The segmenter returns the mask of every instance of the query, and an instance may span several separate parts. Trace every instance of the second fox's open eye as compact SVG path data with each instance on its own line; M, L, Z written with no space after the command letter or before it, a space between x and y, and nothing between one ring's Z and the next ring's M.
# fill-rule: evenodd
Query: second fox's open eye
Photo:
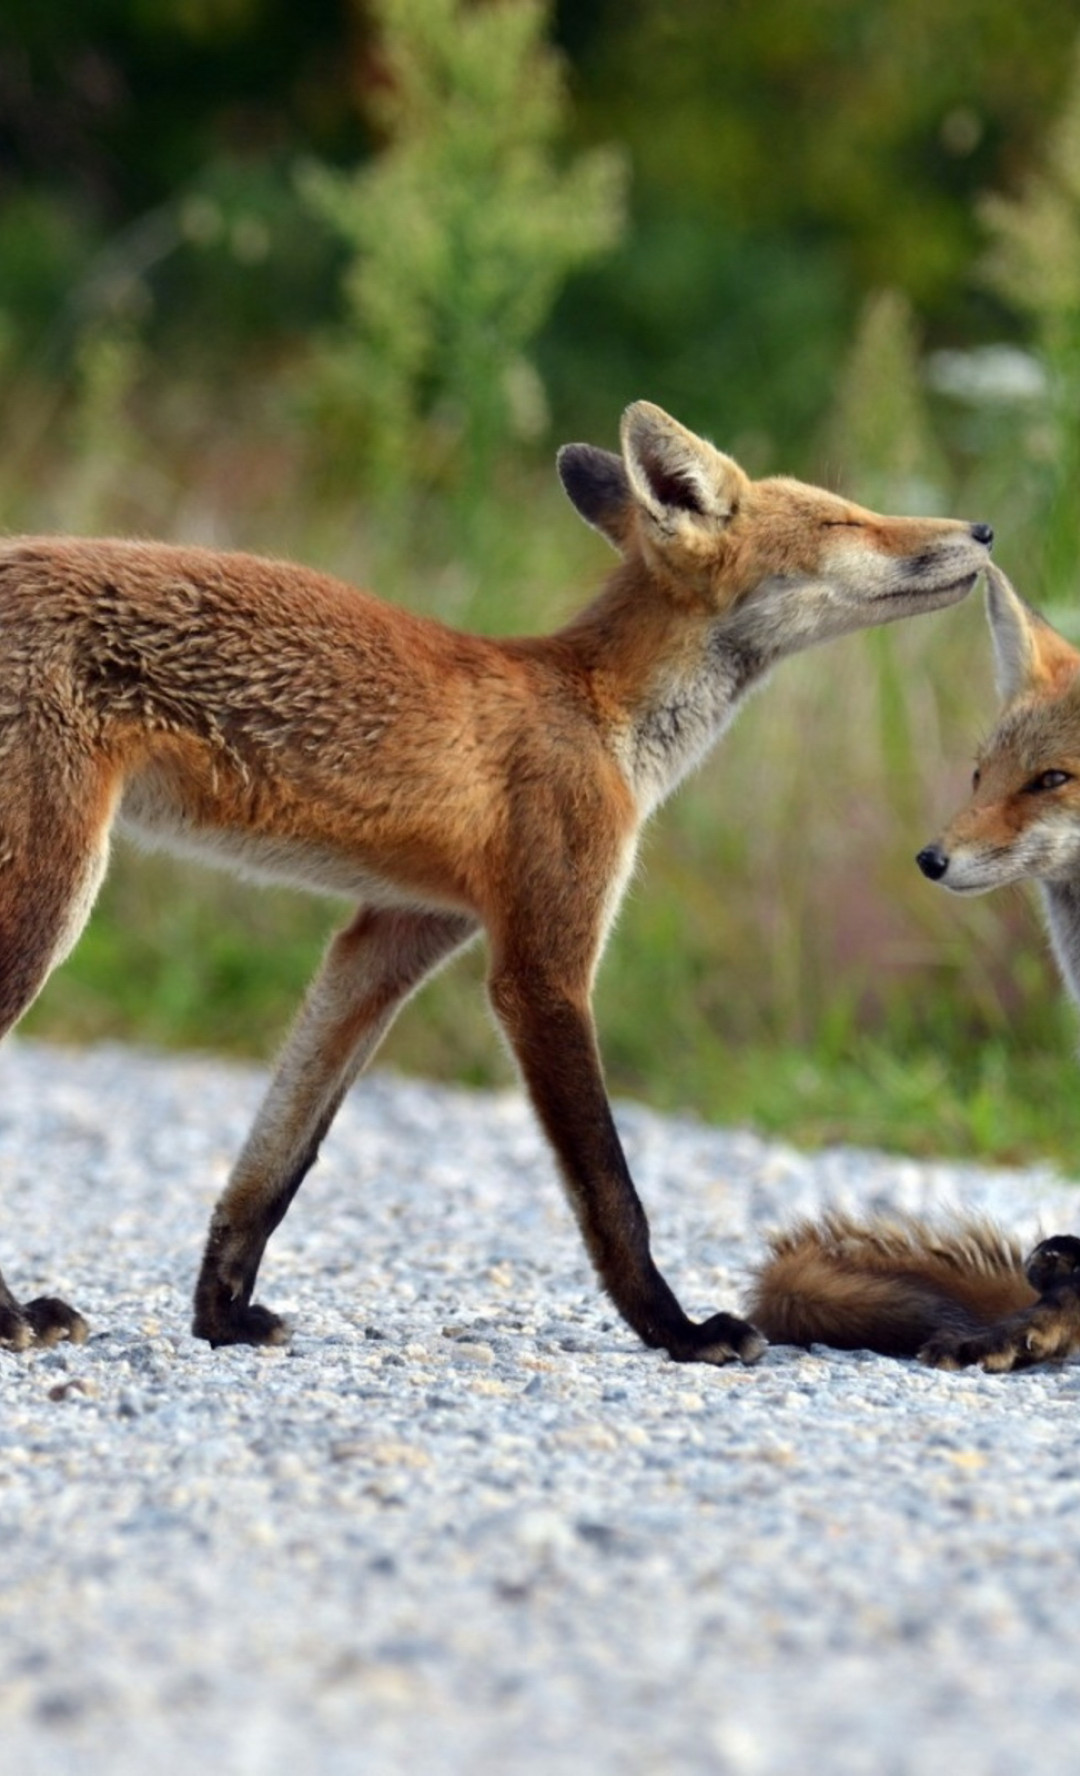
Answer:
M1051 769L1040 774L1025 785L1025 793L1033 794L1051 792L1061 787L1072 779L1071 773L1058 769Z
M974 770L972 778L972 789L977 790L981 781L981 770L977 766Z

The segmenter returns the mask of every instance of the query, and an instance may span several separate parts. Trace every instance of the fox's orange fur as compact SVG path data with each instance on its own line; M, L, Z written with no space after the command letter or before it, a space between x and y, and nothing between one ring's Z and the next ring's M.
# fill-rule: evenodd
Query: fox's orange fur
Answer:
M621 558L595 602L553 636L497 641L457 633L294 564L139 542L21 539L0 546L0 1030L10 1028L78 936L103 873L114 816L145 841L353 899L359 910L330 946L211 1225L196 1294L194 1330L214 1343L278 1341L283 1323L250 1300L263 1249L315 1157L338 1104L404 1000L432 970L482 930L490 943L490 997L554 1150L597 1273L622 1315L644 1340L684 1360L751 1359L761 1347L754 1328L726 1313L689 1320L652 1260L647 1225L608 1108L590 1006L593 975L631 868L641 822L715 742L743 697L783 655L847 631L955 602L986 564L990 529L949 520L886 519L792 480L751 481L735 463L646 402L624 415L621 456L578 444L560 452L560 472L574 506L617 547ZM51 1297L21 1305L0 1281L0 1339L10 1344L80 1333L80 1317Z

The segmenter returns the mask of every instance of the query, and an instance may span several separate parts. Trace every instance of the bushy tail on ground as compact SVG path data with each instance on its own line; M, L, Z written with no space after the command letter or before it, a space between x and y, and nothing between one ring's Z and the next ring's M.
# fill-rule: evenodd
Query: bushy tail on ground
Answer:
M985 1219L956 1219L935 1224L916 1218L884 1218L863 1224L837 1211L814 1221L805 1220L771 1236L766 1257L756 1270L746 1308L747 1317L772 1342L805 1345L819 1343L842 1349L870 1349L889 1356L914 1357L936 1337L965 1338L1033 1305L1039 1297L1026 1274L1020 1244Z

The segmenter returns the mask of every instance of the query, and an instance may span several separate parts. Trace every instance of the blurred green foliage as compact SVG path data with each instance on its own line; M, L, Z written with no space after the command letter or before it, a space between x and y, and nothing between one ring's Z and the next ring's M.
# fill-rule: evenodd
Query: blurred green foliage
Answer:
M692 0L667 8L632 0L308 0L34 0L8 0L0 15L0 517L5 528L138 532L298 555L452 621L509 631L551 626L583 600L611 559L565 506L549 465L553 444L575 434L611 445L623 403L646 394L734 451L752 471L794 470L892 510L950 510L996 523L1001 559L1029 596L1075 630L1080 452L1080 79L1068 0L824 0ZM612 1088L811 1139L849 1138L925 1151L1067 1158L1078 1149L1072 1025L1026 895L958 903L923 883L910 859L966 790L968 756L994 705L983 619L974 605L791 661L745 713L715 760L657 819L600 979L599 1014ZM107 1036L268 1052L341 909L133 855L121 846L90 931L27 1020L29 1029L79 1040ZM484 958L475 952L436 982L390 1037L394 1063L475 1081L506 1075L479 989Z
M931 0L756 0L683 0L678 7L610 0L564 0L551 17L551 38L564 53L577 149L618 148L632 166L632 227L620 252L569 281L540 345L558 423L596 429L641 386L701 425L722 423L728 442L756 433L763 451L802 452L824 410L845 336L865 296L881 286L903 289L937 345L998 336L1003 308L970 273L981 240L975 202L984 191L1017 188L1064 93L1077 17L1069 0L958 0L944 11ZM377 6L328 0L99 0L5 0L0 30L0 308L54 367L73 344L74 323L126 301L139 307L152 339L239 375L349 313L340 276L350 248L308 210L296 187L297 164L314 159L350 174L381 159L401 82ZM402 34L420 30L403 14Z
M371 12L380 34L383 84L372 112L384 142L372 162L346 174L317 165L304 168L301 187L312 207L347 245L344 324L317 355L314 371L322 401L342 440L360 440L375 494L400 505L411 492L442 484L456 497L466 544L504 446L546 431L545 397L526 353L568 274L613 245L622 229L623 165L616 152L597 148L558 168L553 157L566 109L560 64L544 40L545 0L476 9L455 0L378 0Z
M984 278L1024 320L1045 387L1039 400L1025 403L1019 435L1019 467L1013 505L1020 503L1019 521L1040 535L1041 599L1048 608L1076 606L1078 497L1080 490L1080 44L1072 57L1071 78L1061 114L1051 129L1044 155L1023 181L1017 196L987 195L980 209L992 245L984 266Z

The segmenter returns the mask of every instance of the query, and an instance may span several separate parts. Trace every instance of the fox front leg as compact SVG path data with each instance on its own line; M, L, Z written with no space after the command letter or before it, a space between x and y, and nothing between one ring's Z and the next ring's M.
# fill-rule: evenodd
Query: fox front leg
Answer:
M535 1109L557 1157L568 1194L598 1277L620 1314L647 1345L665 1350L676 1360L722 1364L732 1361L755 1362L766 1342L751 1324L722 1311L697 1324L685 1313L652 1258L647 1217L632 1180L607 1100L587 997L557 986L523 962L503 961L493 974L490 986L492 1002L518 1060Z
M227 1186L214 1210L195 1294L193 1332L214 1345L241 1343L271 1345L286 1342L290 1332L285 1320L251 1299L264 1248L318 1154L319 1146L348 1087L366 1065L400 1006L426 975L475 934L474 922L457 915L388 909L363 910L332 942L280 1059L273 1080Z

